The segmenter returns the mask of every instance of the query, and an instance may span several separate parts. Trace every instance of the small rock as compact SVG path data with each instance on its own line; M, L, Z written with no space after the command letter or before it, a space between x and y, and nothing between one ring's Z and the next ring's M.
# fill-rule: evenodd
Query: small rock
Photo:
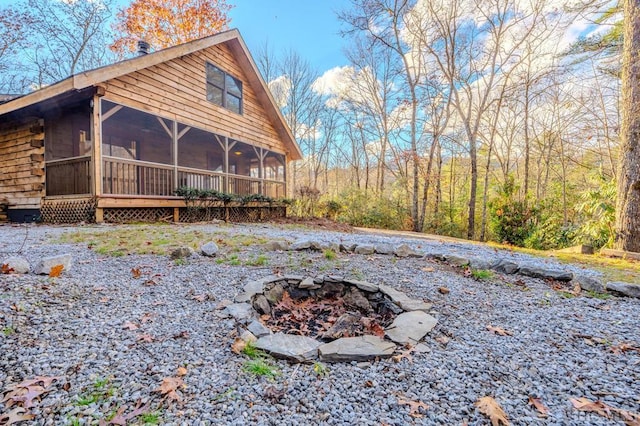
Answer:
M450 292L449 288L445 287L446 286L442 286L438 288L438 290L440 293L445 295L450 293Z
M354 252L354 251L357 246L357 244L353 243L343 243L339 244L339 250L342 252L350 253Z
M251 332L249 330L245 330L240 336L240 340L241 339L245 342L249 343L250 342L252 343L257 341L257 337Z
M453 255L446 255L446 261L451 265L458 267L463 267L469 265L470 261L469 259L464 257Z
M375 246L375 253L383 255L389 255L393 253L393 247L389 244L380 244Z
M193 250L189 247L184 246L174 249L170 254L170 259L174 260L178 259L187 258L193 255Z
M341 296L344 290L344 284L336 282L326 282L321 288L317 290L316 294L320 298L336 297Z
M321 335L321 339L332 339L330 340L341 338L346 336L353 335L354 330L359 323L362 317L362 315L358 313L350 312L346 312L339 317L332 326Z
M494 262L489 261L484 259L476 258L470 258L468 263L469 267L473 270L487 270L492 269Z
M401 244L401 245L395 248L394 252L395 256L403 258L406 257L421 257L421 255L419 254L407 245L405 244Z
M315 283L312 277L306 277L299 283L298 288L303 289L311 289L311 290L320 288L322 286L320 285Z
M39 274L48 275L51 271L52 268L59 265L63 265L63 271L67 271L71 269L72 263L72 256L69 254L62 255L54 256L44 258L40 260L34 269L34 273Z
M631 283L623 282L606 282L606 290L617 293L624 296L636 298L640 298L640 285Z
M353 280L345 279L344 282L351 285L355 285L358 289L371 293L373 293L378 292L379 288L378 285L374 284L364 281L357 280Z
M534 265L522 265L519 270L519 274L527 276L534 278L547 279L551 279L559 281L571 281L573 278L573 273L565 271L557 270L551 270L543 268L538 267Z
M256 294L263 293L264 287L264 282L263 280L259 280L257 281L252 281L246 284L243 288L244 291L252 296Z
M501 273L511 274L515 274L517 273L519 269L519 265L514 262L506 260L507 259L502 259L496 263L493 267L494 270Z
M574 284L578 284L582 290L591 291L600 293L604 293L605 289L603 283L599 280L595 278L579 275L575 275L573 281Z
M271 304L275 304L279 302L282 298L284 293L284 289L282 285L278 283L278 284L274 285L272 288L265 291L264 294L266 298Z
M316 243L309 240L299 240L295 242L288 249L298 251L311 249L312 245Z
M234 297L234 302L239 303L243 303L250 302L254 295L255 294L245 292L241 292L243 293L240 293Z
M239 321L247 320L253 317L255 312L251 304L247 303L234 303L225 307L224 312L230 315Z
M270 314L271 312L271 306L266 296L261 294L256 296L254 301L253 302L253 306L258 313L261 314Z
M0 261L0 266L5 265L8 271L11 271L8 273L23 274L28 273L30 269L30 265L28 261L23 257L17 256L13 256Z
M348 306L354 307L365 313L372 312L372 307L370 303L366 297L355 287L350 287L347 292L343 297L344 303Z
M354 253L364 255L370 255L375 253L375 247L371 245L357 245L354 250Z
M217 255L219 251L219 247L218 246L215 242L211 241L212 242L208 242L200 247L200 252L205 256L209 257L213 257Z
M259 338L267 335L271 334L271 330L264 325L264 324L257 320L253 320L247 327L247 329L255 336Z
M289 249L289 243L285 241L270 241L262 245L262 249L269 251L285 251Z

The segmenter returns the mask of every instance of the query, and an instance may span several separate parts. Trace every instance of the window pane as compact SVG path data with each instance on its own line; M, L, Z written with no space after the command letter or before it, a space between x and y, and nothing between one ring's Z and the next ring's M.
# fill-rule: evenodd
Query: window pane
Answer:
M225 76L224 72L219 69L211 64L207 64L207 82L216 86L220 88L224 88L224 80Z
M216 87L211 85L207 85L207 100L218 105L223 106L223 91L220 89Z
M227 92L239 98L241 97L242 92L241 88L241 84L238 80L228 75L226 77L226 86Z
M241 104L240 99L235 97L231 95L227 95L227 103L226 107L230 110L239 114L241 113Z

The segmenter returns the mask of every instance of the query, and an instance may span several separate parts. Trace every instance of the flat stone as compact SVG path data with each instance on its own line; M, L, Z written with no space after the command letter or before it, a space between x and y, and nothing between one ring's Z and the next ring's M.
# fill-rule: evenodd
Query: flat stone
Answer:
M298 251L311 249L313 242L309 240L299 240L290 245L288 249Z
M462 267L469 265L470 261L469 259L461 256L453 255L446 255L446 261L453 266Z
M248 330L254 335L258 338L268 335L272 333L270 329L265 326L264 324L257 320L253 320L247 327Z
M251 332L248 330L244 330L240 336L240 340L241 339L245 342L249 343L249 342L253 343L257 341L257 337Z
M354 252L354 251L357 246L357 244L353 243L340 243L339 245L339 249L341 252L345 252L350 253Z
M414 344L421 340L426 334L434 328L437 323L437 319L422 311L412 311L403 313L397 316L391 325L385 331L386 336L395 342L401 344L405 344L409 343Z
M234 303L225 307L224 311L231 316L237 320L240 321L248 320L254 316L255 312L251 304L247 303Z
M9 273L22 274L27 274L30 270L30 265L28 261L24 257L18 256L12 256L0 261L0 266L5 265L8 269Z
M304 276L300 275L285 275L282 279L286 280L289 284L293 283L297 284L304 279Z
M329 276L325 276L324 281L325 283L329 282L336 283L341 283L344 281L344 277L340 276L332 275L327 275Z
M255 297L255 298L253 302L253 306L256 311L260 314L270 314L271 312L271 306L265 295L260 294Z
M357 245L353 251L356 254L366 255L370 255L375 253L375 247L372 245Z
M591 291L601 293L605 293L605 288L602 282L595 278L579 275L575 275L573 281L574 283L579 285L582 290Z
M365 281L355 280L351 280L347 279L343 281L348 284L356 286L359 289L367 292L374 293L379 291L379 289L378 285L374 284Z
M262 249L269 251L285 251L289 249L289 243L285 241L270 241L262 245Z
M245 303L250 302L253 297L255 294L253 293L244 292L237 294L234 298L234 302L239 303Z
M534 265L521 265L518 273L522 275L527 276L534 278L547 279L551 279L559 281L571 281L573 278L573 273L567 271L557 270L552 270L538 267Z
M376 358L387 358L391 356L396 348L396 344L384 340L379 337L370 335L366 335L357 337L341 338L329 343L321 345L318 349L321 361L333 362L356 361L365 361L372 360Z
M640 285L632 283L622 282L606 282L606 290L617 293L624 296L636 298L640 298Z
M183 246L184 247L179 247L173 250L170 254L170 259L174 260L191 257L194 253L193 251L194 250L189 247Z
M257 281L252 281L246 284L243 288L244 292L251 295L249 296L251 297L256 294L260 294L263 293L264 289L264 283L261 279Z
M200 247L200 252L205 256L209 257L213 257L217 255L219 251L219 247L218 246L215 242L211 241L210 241Z
M383 255L388 255L392 254L394 250L392 246L389 244L380 244L375 246L375 253Z
M516 274L520 269L518 264L514 262L505 259L501 259L491 268L500 273L512 274Z
M392 302L401 308L406 311L429 311L432 306L430 303L426 303L422 301L413 299L409 297L404 293L397 290L387 285L381 284L378 290L390 298Z
M304 362L316 360L318 356L318 348L322 343L309 337L298 335L291 335L283 333L276 333L261 337L256 341L255 346L259 349L266 351L276 358L285 359L297 362Z
M34 274L39 274L48 275L51 271L52 268L59 265L63 265L63 271L69 271L72 266L72 258L71 254L64 254L60 255L42 258L38 263L34 269Z
M298 284L298 288L303 289L311 289L309 290L317 289L321 288L321 285L315 283L314 279L310 277L306 277Z

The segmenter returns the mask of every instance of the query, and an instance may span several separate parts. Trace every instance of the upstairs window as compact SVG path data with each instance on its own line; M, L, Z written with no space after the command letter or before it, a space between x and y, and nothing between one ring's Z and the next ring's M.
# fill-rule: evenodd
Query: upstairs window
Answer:
M207 89L207 100L239 114L242 114L242 85L241 81L233 77L214 65L207 63L206 71Z

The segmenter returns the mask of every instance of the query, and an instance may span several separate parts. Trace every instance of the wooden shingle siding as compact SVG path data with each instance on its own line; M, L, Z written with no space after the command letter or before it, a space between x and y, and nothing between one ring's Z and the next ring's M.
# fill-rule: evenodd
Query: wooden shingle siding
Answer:
M245 73L240 67L229 48L221 44L128 74L105 82L106 93L104 98L143 110L218 134L266 148L284 154L285 149L277 132L257 97ZM206 100L205 62L210 62L243 82L243 114L237 114Z
M19 122L13 122L0 125L0 199L7 199L10 208L33 209L40 209L40 202L44 194L44 148L41 144L45 137L42 129L43 120L29 119Z

